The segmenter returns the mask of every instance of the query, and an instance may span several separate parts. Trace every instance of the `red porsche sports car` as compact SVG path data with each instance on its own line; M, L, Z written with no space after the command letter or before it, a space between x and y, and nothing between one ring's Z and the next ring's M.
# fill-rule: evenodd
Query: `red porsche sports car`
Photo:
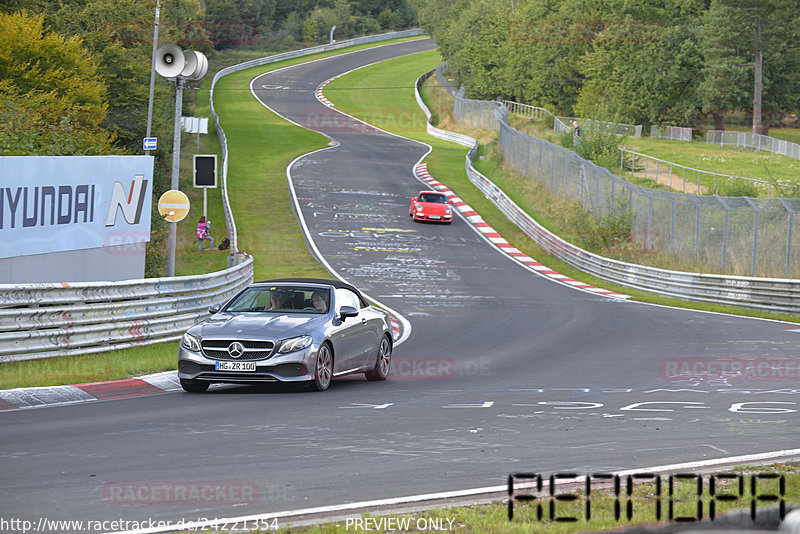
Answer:
M433 191L420 191L416 197L411 198L409 215L416 221L429 221L451 223L453 215L453 208L445 195L441 193Z

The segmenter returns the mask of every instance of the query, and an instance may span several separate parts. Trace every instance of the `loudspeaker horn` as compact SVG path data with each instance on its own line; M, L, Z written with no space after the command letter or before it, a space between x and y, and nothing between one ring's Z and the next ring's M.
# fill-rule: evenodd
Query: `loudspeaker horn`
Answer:
M198 59L197 55L198 53L192 50L185 50L182 52L184 59L184 66L180 74L182 76L188 77L192 75L196 70L198 66Z
M207 58L203 53L195 51L194 54L196 56L197 64L193 72L186 75L188 79L193 80L199 80L203 78L206 74L208 69L208 62Z
M180 75L184 68L185 60L184 55L180 48L174 45L166 45L158 48L156 53L155 64L155 69L158 74L166 78L172 78Z

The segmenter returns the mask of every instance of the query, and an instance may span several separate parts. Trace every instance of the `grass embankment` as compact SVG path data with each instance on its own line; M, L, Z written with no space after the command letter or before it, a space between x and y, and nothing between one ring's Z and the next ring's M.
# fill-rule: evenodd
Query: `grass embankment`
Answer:
M455 192L515 247L559 272L586 283L620 292L640 301L702 310L793 321L799 320L796 315L776 314L750 309L684 301L615 285L588 275L547 254L531 239L505 217L466 177L464 159L467 151L464 147L432 137L425 130L425 117L415 101L413 92L414 80L440 62L439 52L433 51L398 58L360 69L333 81L325 87L325 94L337 108L391 132L428 143L435 149L426 159L430 173ZM452 101L432 76L423 85L422 96L433 113L440 118L440 127L470 135L483 141L478 154L488 154L482 161L476 161L476 168L495 182L520 206L545 227L568 240L585 239L587 223L593 219L578 206L554 196L531 180L510 172L503 167L502 159L484 143L491 145L493 137L489 132L464 129L456 126L451 116ZM626 260L642 262L645 251L631 249L623 255ZM672 268L686 266L673 261ZM603 229L598 227L596 236L602 235Z
M249 88L250 81L258 75L283 67L377 45L364 45L339 51L316 54L246 70L224 77L215 87L215 106L227 136L230 153L229 172L229 197L236 222L240 248L255 258L255 280L283 277L327 277L328 273L309 253L290 202L285 167L297 156L326 146L328 139L320 134L298 127L275 115L254 99ZM0 389L68 384L119 379L176 369L178 342L168 342L98 354L61 357L0 364ZM202 274L226 269L228 251L219 251L216 247L226 235L220 188L208 190L208 217L212 222L211 234L215 239L215 250L199 252L194 229L203 209L203 192L192 187L192 153L218 154L218 173L221 173L222 157L213 122L209 119L209 135L200 135L200 150L195 135L183 134L180 189L189 195L192 207L190 213L178 226L178 248L176 256L176 275ZM199 89L195 116L210 116L208 99L213 73L208 73ZM382 45L406 39L377 43Z
M573 521L555 521L549 519L550 513L547 480L543 481L546 489L540 496L543 518L538 518L535 504L514 503L514 520L508 520L507 501L484 505L435 509L412 514L363 515L350 517L350 524L345 520L308 527L279 528L279 533L332 534L370 530L365 528L355 528L354 518L373 518L375 526L382 519L392 518L396 524L408 524L410 528L394 530L390 532L421 532L432 528L419 528L428 525L442 525L444 530L461 534L517 534L535 532L545 532L549 534L567 534L585 532L596 532L663 523L669 517L671 500L673 517L697 518L698 503L702 503L702 518L708 519L712 499L715 507L715 524L725 521L721 514L735 510L747 513L752 499L749 482L756 475L772 474L785 476L785 491L784 499L787 504L800 502L800 464L778 464L770 466L745 466L729 472L742 475L745 482L745 494L736 501L713 499L708 492L711 474L699 475L703 485L703 496L697 497L697 481L674 479L674 494L670 498L667 476L661 480L661 492L657 495L655 483L649 482L635 485L631 497L626 496L624 482L618 499L611 490L593 490L588 500L584 491L572 490L566 491L558 490L557 495L572 493L578 497L575 501L554 500L556 517L577 519ZM780 480L758 478L758 495L781 495ZM734 481L716 479L715 495L739 496L738 490ZM777 503L756 502L757 517L763 517L766 508ZM661 521L656 520L656 501L661 503ZM586 519L587 501L591 503L590 520ZM632 518L627 519L627 504L631 504ZM615 515L615 501L620 504L620 515ZM728 523L728 528L747 527Z

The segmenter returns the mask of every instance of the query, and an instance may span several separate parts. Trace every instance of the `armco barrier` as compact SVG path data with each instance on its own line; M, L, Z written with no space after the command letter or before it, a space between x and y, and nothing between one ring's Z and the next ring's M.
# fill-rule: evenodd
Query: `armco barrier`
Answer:
M800 313L800 280L718 275L673 271L618 261L589 252L567 242L543 227L509 198L498 186L475 169L472 163L478 148L477 141L471 137L439 129L430 124L431 114L419 93L419 88L424 80L435 72L431 71L417 80L415 90L417 102L428 118L427 132L434 136L466 146L471 148L466 157L466 170L469 180L513 222L547 252L575 268L597 277L623 286L690 300L763 309L778 312Z
M253 280L253 259L247 256L245 261L223 271L202 275L109 282L56 283L0 285L0 362L15 361L101 352L178 339L189 327L208 316L208 306L228 300Z
M424 35L424 30L420 29L409 30L356 38L335 43L287 52L242 63L225 68L216 73L212 81L210 92L210 110L214 121L216 133L221 146L222 154L222 164L221 177L223 205L228 233L231 244L231 252L236 253L238 249L238 237L234 218L230 209L227 187L228 153L227 140L218 115L214 106L214 91L216 84L221 78L236 72L288 59L364 44L374 43L393 39Z

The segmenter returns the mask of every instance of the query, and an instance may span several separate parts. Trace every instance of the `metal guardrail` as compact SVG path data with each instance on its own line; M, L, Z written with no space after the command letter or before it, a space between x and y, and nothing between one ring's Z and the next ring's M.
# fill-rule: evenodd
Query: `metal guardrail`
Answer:
M721 146L730 145L734 145L737 147L745 147L754 149L758 151L763 150L800 160L800 144L775 138L770 136L754 134L751 132L727 131L719 130L709 130L706 136L706 144L717 144Z
M439 129L430 124L430 112L419 94L419 86L435 71L431 71L418 79L415 88L416 98L429 120L427 131L436 137L457 142L471 148L466 157L466 172L470 181L514 223L548 253L577 269L597 277L623 286L683 299L762 309L771 311L796 313L800 312L800 280L703 274L667 270L610 259L584 250L564 240L543 227L514 202L494 183L474 168L472 162L477 152L478 145L476 140L470 137ZM460 98L452 91L454 98ZM503 113L498 113L498 121Z
M238 236L234 219L230 206L227 187L228 155L227 139L214 106L214 92L217 81L230 74L251 68L261 66L280 61L343 48L399 38L418 36L426 33L421 28L363 37L283 53L253 60L224 68L217 72L212 80L210 92L210 111L214 121L216 133L221 146L222 154L221 178L223 205L228 232L231 245L231 252L238 252Z
M253 280L253 259L248 257L244 262L223 271L202 275L109 282L55 283L0 285L0 361L15 361L100 352L178 339L186 329L209 315L207 309L212 304L227 301Z

